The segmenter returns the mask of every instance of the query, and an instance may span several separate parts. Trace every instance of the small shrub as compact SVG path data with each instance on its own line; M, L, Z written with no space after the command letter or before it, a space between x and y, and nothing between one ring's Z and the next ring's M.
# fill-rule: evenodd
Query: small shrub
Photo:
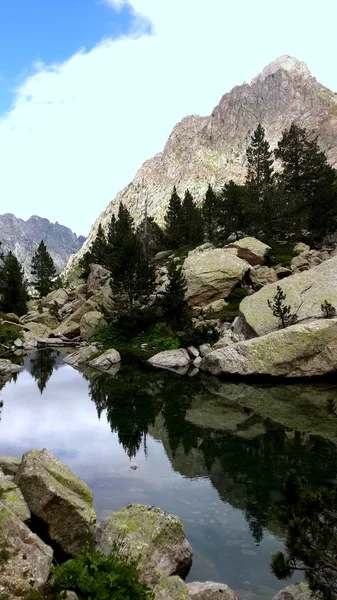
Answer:
M321 308L324 318L329 318L327 319L334 318L336 315L336 310L334 306L326 300L321 304Z
M272 311L274 316L279 319L281 328L285 328L296 323L297 321L297 315L291 313L291 305L285 305L286 294L282 290L281 286L277 286L277 291L273 299L273 301L269 300L267 301L269 307Z
M43 313L43 308L41 300L39 300L37 307L37 309L40 315L41 314Z
M13 344L13 343L17 338L24 339L24 337L22 331L19 331L13 326L8 323L0 323L0 344L7 346L9 346Z
M294 243L286 243L282 244L277 242L274 243L272 242L270 243L271 249L265 254L264 265L271 267L275 266L279 264L285 267L290 266L292 260L296 254L294 251Z
M64 590L70 590L75 592L81 600L150 600L151 594L147 587L139 581L136 568L136 562L129 557L123 556L116 541L112 549L112 553L108 556L86 549L76 558L54 568L53 573L53 589L57 594Z
M206 323L200 326L187 328L180 336L181 343L180 346L199 346L206 343L212 344L216 343L219 339L220 333L214 324L206 324Z
M239 314L239 308L241 301L249 294L245 288L237 287L231 293L226 299L227 304L221 311L221 312L214 315L214 318L225 321L233 321Z
M53 316L57 319L59 319L59 309L58 305L56 301L54 301L53 305L49 308L49 312L51 316Z

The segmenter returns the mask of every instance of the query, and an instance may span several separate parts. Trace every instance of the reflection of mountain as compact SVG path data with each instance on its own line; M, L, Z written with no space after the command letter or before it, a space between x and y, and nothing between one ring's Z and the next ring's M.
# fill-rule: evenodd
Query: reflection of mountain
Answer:
M36 381L39 389L42 394L52 374L54 369L57 368L56 364L58 358L61 358L60 353L50 349L44 349L35 353L34 357L30 357L30 364L29 369L32 376Z
M104 375L95 376L90 383L90 393L99 414L105 409L112 431L118 432L119 440L130 457L135 456L148 433L162 442L168 457L175 471L188 478L208 477L223 500L244 511L255 540L260 542L264 525L274 531L278 530L273 513L273 505L280 492L286 474L292 467L314 486L336 477L337 469L336 447L331 441L310 435L311 431L334 438L332 428L336 429L336 417L328 417L327 401L336 391L326 387L304 386L260 387L244 384L222 383L211 378L204 379L204 385L196 379L184 378L165 372L150 373L124 367L115 378Z

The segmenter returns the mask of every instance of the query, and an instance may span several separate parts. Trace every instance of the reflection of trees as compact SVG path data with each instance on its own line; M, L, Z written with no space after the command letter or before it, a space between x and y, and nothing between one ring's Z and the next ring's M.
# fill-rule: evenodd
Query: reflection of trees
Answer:
M30 370L31 374L36 381L39 389L42 394L53 372L54 367L59 353L51 349L44 349L37 352L31 360L30 363Z
M118 433L119 440L129 457L134 457L144 441L151 425L156 432L156 437L162 440L174 469L187 477L208 476L222 499L243 510L253 537L258 544L262 540L264 527L270 525L272 520L277 527L272 507L278 497L287 472L292 468L304 475L313 489L318 483L335 477L337 472L337 457L334 444L321 438L288 430L269 419L263 419L251 410L232 401L228 403L204 388L198 379L178 376L165 371L150 371L124 366L115 378L102 374L91 378L89 387L91 398L95 402L99 416L105 410L112 430ZM205 427L207 406L211 398L214 405L215 425ZM199 413L198 425L191 420L190 408L197 406ZM228 429L226 418L230 420L232 414L236 417L236 431ZM251 431L259 432L251 436ZM161 421L163 426L157 427ZM227 414L223 409L228 408Z

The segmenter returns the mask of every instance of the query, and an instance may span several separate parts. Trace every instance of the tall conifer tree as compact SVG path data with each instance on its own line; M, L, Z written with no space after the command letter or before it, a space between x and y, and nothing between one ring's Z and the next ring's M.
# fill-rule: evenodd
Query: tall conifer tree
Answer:
M215 239L217 234L219 213L219 199L217 195L212 188L211 184L209 184L202 207L202 215L205 234L208 241L213 242Z
M165 216L165 232L167 239L168 244L170 248L175 249L182 245L182 229L181 212L182 206L181 199L177 193L175 185L170 199L168 208L167 212Z
M166 323L178 330L183 328L189 318L189 312L186 298L187 284L182 269L182 267L171 261L168 268L168 280L162 301L162 307Z
M34 278L34 288L38 291L40 298L46 296L52 289L53 285L52 281L56 274L56 268L43 240L42 239L34 255L33 254L31 271Z
M19 316L24 315L27 311L27 303L28 295L26 287L24 283L24 274L23 269L19 262L12 252L9 252L4 259L3 265L0 270L0 304L2 312L13 312Z
M204 236L202 219L201 215L201 211L196 205L192 195L188 189L187 189L185 193L181 208L181 236L180 245L187 244L191 244L196 245L202 243Z

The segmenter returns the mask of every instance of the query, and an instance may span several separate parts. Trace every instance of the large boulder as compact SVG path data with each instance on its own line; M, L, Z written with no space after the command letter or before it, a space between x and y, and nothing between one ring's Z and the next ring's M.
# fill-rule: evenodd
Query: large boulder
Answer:
M97 347L94 345L90 345L81 348L70 354L64 357L63 360L65 363L70 365L76 368L84 364L89 361L97 352Z
M202 247L190 252L184 262L183 269L187 284L187 298L190 304L196 306L204 306L209 304L215 300L226 298L241 279L249 268L249 264L238 257L235 249L225 249L217 248L203 249Z
M49 451L45 449L41 451L32 450L23 455L22 461L14 481L20 488L31 512L45 523L48 527L48 534L51 540L55 541L64 552L69 555L75 555L80 552L91 533L96 518L93 506L93 494L86 484L77 476L73 474L67 466Z
M22 318L22 322L26 325L32 322L40 324L47 327L51 330L55 329L58 325L58 320L55 316L50 313L49 309L43 308L41 312L37 310L36 311L32 311L28 313Z
M286 296L285 304L291 306L292 313L296 313L299 321L322 317L321 304L326 300L337 307L337 256L323 262L318 266L306 271L289 276L276 283L264 287L258 292L243 299L240 305L240 311L248 325L255 331L256 335L263 335L271 331L278 329L279 325L278 319L274 317L272 312L268 305L268 301L273 299L279 285Z
M287 377L306 377L322 375L333 372L337 370L337 319L321 319L288 327L268 334L262 337L236 343L230 346L216 350L206 355L202 361L200 368L215 375L225 374L244 375L265 375Z
M288 586L276 594L273 598L273 600L313 600L317 597L311 592L307 583L302 582L298 584Z
M42 586L46 583L49 576L53 555L52 549L43 542L33 533L28 528L16 515L0 502L0 547L3 555L0 561L0 596L3 597L16 598L21 597L24 592L28 592Z
M191 361L189 354L185 348L179 348L181 349L163 351L158 353L149 359L148 362L152 365L158 368L171 369L175 369L184 368L188 367Z
M271 247L257 239L253 237L246 237L232 243L230 246L236 248L238 257L248 262L251 266L261 265Z
M51 333L51 329L48 326L41 323L33 322L29 322L24 325L28 331L24 331L24 338L26 342L30 342L35 341L42 338L48 338Z
M88 292L95 293L99 291L106 283L110 279L110 275L109 271L105 269L105 268L98 264L90 264L90 272L87 281L87 288Z
M196 582L188 583L187 586L188 591L190 600L237 600L237 599L233 591L225 584L217 583L207 581L209 582Z
M279 280L276 272L273 268L266 266L260 266L255 269L251 268L249 272L249 277L252 284L253 288L257 291L263 287Z
M67 303L69 298L68 293L65 289L61 288L58 289L53 291L48 294L42 301L42 305L48 307L48 308L52 307L56 304L58 308L62 307Z
M159 581L159 582L155 587L153 591L154 595L154 600L191 600L188 592L188 588L186 584L180 577L176 576L170 576L172 577L165 578Z
M89 311L82 316L80 323L80 335L84 340L88 340L92 337L98 332L100 328L107 324L102 313L98 311Z
M0 468L3 472L5 475L14 476L16 473L21 463L21 459L19 458L8 456L0 456Z
M88 363L90 367L99 369L104 370L108 370L112 367L121 362L121 356L117 350L111 348Z
M185 537L183 524L181 518L169 514L157 508L140 505L129 505L106 519L96 530L94 537L96 549L104 554L110 554L113 541L120 539L123 550L137 560L137 569L141 581L149 585L153 585L159 582L161 578L178 575L184 578L190 569L192 561L192 549Z

